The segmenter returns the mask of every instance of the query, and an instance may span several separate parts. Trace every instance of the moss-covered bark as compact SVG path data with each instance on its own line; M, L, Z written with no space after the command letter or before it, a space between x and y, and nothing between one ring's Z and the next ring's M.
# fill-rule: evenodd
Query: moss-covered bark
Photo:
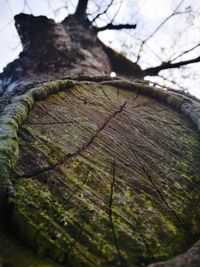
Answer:
M8 188L7 206L9 211L6 217L12 230L25 244L34 250L41 256L46 256L66 266L146 266L148 263L168 259L186 250L198 239L200 231L199 221L200 217L200 210L198 206L200 185L199 174L199 151L200 141L197 129L199 122L198 103L185 96L165 91L139 83L131 83L123 81L63 81L55 82L41 88L32 89L25 94L16 98L5 108L1 118L2 128L2 149L0 153L2 159L1 170L1 184ZM0 251L0 258L6 258ZM196 126L188 119L191 118Z

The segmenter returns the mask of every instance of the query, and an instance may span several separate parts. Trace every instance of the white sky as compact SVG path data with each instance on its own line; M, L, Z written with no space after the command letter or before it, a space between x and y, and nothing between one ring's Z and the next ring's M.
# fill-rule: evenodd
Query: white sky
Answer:
M126 53L128 57L135 61L138 53L141 41L148 37L165 18L170 15L181 0L115 0L116 4L112 6L107 14L97 21L98 25L103 25L119 11L115 18L115 23L137 23L137 30L119 31L106 31L100 34L100 38L105 42L120 52ZM200 43L200 0L182 0L182 4L178 11L185 12L191 6L195 12L194 16L187 14L176 15L163 26L148 42L144 47L139 63L143 68L160 64L162 61L166 61L178 55L182 52L192 47L196 44ZM69 13L73 11L77 1L56 0L27 0L28 6L24 7L24 0L0 0L0 71L10 62L16 58L21 50L21 46L14 25L13 16L21 12L30 13L34 15L45 15L60 21ZM183 88L189 88L189 91L200 98L200 63L189 65L183 69L166 71L160 72L168 79L175 79ZM94 3L101 3L101 9L110 1L106 0L95 0L97 1L90 0L90 8L88 12L93 12L97 8ZM196 57L200 54L200 48L179 58L179 60L185 60ZM156 77L156 81L160 82L163 80Z

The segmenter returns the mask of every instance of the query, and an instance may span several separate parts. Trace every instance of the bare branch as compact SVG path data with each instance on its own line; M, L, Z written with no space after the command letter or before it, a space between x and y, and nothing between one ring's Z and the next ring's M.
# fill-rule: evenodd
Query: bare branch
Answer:
M134 29L136 28L136 24L119 24L115 25L111 23L108 23L108 24L102 27L95 27L95 30L98 32L108 30L114 30L129 29Z
M170 84L177 86L175 87L179 87L179 89L175 89L170 87L167 85L162 84L159 82L157 82L149 80L144 80L147 81L148 81L148 85L151 85L156 86L160 88L166 89L168 91L177 92L175 93L179 92L177 93L182 93L187 91L187 89L182 87L174 81L172 80L170 80L165 77L161 75L159 75L157 76L163 80L163 81L167 81L168 83L172 83ZM181 89L182 91L179 90Z
M178 12L179 7L181 6L184 1L185 0L182 0L176 7L174 11L166 18L165 18L157 28L145 39L142 42L140 46L136 62L137 64L140 58L140 55L142 51L143 47L148 40L149 42L149 38L150 39L162 28L164 24L170 20L170 19L176 15L182 14L186 12Z
M103 9L105 10L99 13L93 18L92 23L98 18L101 16L106 13L113 3L114 0L110 0L112 1L107 5L106 9Z
M181 90L185 92L189 90L188 89L183 87L176 82L163 76L164 75L159 75L157 76L164 80L165 81L172 84L173 85L174 85L180 89L177 89L180 91ZM165 86L165 89L166 87L168 91L175 91L176 93L177 90L172 88L169 88L169 86Z
M168 62L164 62L160 65L155 67L148 68L144 70L143 69L144 76L154 76L158 75L158 73L162 70L174 68L178 68L182 66L194 63L196 63L200 62L200 56L197 57L189 60L187 60L174 63Z
M113 23L121 8L123 1L120 1L120 4L118 8L115 13L115 14L112 19L111 22L112 23Z
M0 30L0 33L4 31L14 20L13 18L7 22Z
M194 50L200 46L200 43L198 43L198 44L191 48L183 52L177 56L170 60L171 62L175 60L188 53Z
M28 0L24 0L22 12L23 14L25 12L26 8L32 13L33 13L30 6L27 1Z
M78 17L82 18L86 17L86 12L88 4L88 0L79 0L78 3L77 8L76 6L76 10L74 14L77 18Z

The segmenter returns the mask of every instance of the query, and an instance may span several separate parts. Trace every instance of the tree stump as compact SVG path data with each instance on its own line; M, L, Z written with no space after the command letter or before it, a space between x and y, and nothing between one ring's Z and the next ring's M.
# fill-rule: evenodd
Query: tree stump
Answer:
M8 234L0 234L0 263L4 266L59 266L121 266L167 266L200 266L199 242L190 248L198 239L200 232L200 214L199 201L200 179L200 141L198 129L200 128L199 102L185 95L160 89L140 82L130 82L116 79L83 77L78 79L64 79L44 84L12 98L4 107L0 119L1 129L0 166L1 198L5 201L2 209L3 225L6 221ZM15 235L21 243L13 240ZM155 263L166 260L170 261L162 263Z

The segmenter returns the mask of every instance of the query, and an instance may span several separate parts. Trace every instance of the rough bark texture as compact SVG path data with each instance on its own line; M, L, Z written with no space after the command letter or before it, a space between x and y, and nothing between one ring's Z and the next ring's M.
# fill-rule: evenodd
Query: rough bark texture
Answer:
M142 81L130 81L134 78L142 78L142 71L138 66L104 45L98 40L96 31L87 18L86 14L87 0L78 4L84 5L84 13L78 8L74 15L68 16L60 25L46 18L22 14L15 17L16 26L23 45L23 51L18 59L8 65L0 76L3 85L0 103L0 212L1 216L0 233L0 266L20 267L93 266L141 267L145 266L180 267L192 267L200 265L200 249L199 245L200 223L199 193L200 189L200 140L199 136L200 124L200 105L198 101L178 93L149 86ZM100 76L109 74L112 70L117 72L118 76L129 78L129 81L118 79L114 80ZM66 75L79 75L81 74L94 75L89 76L66 79Z
M139 66L104 45L97 37L97 33L86 17L82 20L72 15L68 16L62 23L58 23L44 16L35 17L32 15L20 14L15 16L15 25L22 43L23 50L20 54L18 59L9 64L4 68L4 72L0 74L0 78L2 82L2 92L6 91L12 91L14 88L35 83L36 82L42 82L46 80L52 80L71 75L95 75L97 76L108 75L114 70L119 76L132 78L143 78L143 73Z

